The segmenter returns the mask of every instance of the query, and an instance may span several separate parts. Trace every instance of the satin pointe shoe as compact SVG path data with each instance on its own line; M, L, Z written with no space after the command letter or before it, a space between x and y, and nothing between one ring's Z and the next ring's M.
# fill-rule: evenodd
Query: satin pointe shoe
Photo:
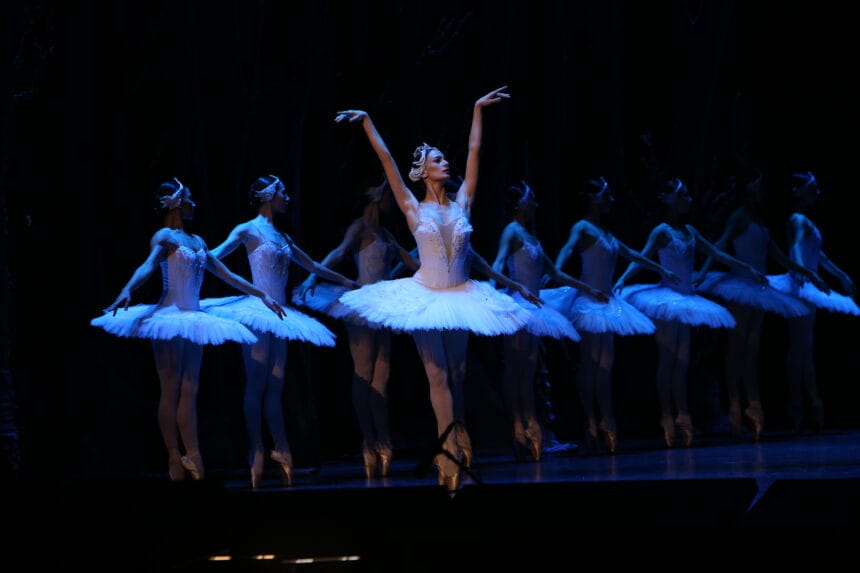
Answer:
M205 476L204 468L201 455L198 453L187 455L181 457L181 465L190 473L192 480L198 481L203 479Z
M362 452L363 466L366 479L370 479L374 477L376 470L377 456L374 448L369 445L365 442L362 443Z
M743 413L749 421L752 428L753 438L756 442L760 440L763 432L764 416L760 403L750 403L750 404Z
M390 472L391 461L393 456L392 446L386 443L382 443L377 446L376 451L379 469L379 475L382 477L387 477Z
M528 426L525 431L525 437L527 441L530 453L535 462L539 462L542 454L542 440L543 438L542 429L539 423L536 419L533 418L529 420Z
M607 449L610 454L615 454L617 451L617 442L618 444L617 432L614 427L610 428L605 422L601 422L599 427L604 435L604 442Z
M458 448L459 448L463 462L466 468L471 468L473 457L473 451L470 437L465 427L462 423L457 423L455 430L455 436Z
M460 489L461 475L461 468L452 460L443 454L438 454L435 459L435 463L438 473L438 484L445 487L449 493L454 493Z
M182 462L181 455L177 454L169 456L168 465L168 473L170 481L183 481L186 477L186 470Z
M667 448L671 448L674 447L676 430L675 432L675 425L671 417L672 416L663 416L661 419L660 424L663 430L663 436L664 442Z
M291 452L287 451L271 451L270 458L278 464L284 485L289 488L292 485L293 475L293 462Z
M690 447L693 441L694 435L691 417L687 414L678 414L675 420L675 425L681 430L683 441L685 447Z
M264 453L261 451L254 451L251 456L251 487L255 490L261 487L264 473Z
M617 453L617 446L618 442L617 433L613 431L606 431L605 434L604 439L607 449L611 455Z

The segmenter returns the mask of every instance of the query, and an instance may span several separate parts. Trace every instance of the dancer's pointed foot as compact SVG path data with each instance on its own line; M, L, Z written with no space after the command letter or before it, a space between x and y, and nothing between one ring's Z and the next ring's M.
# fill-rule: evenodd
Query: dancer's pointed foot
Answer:
M679 413L675 420L675 425L681 430L683 441L685 447L690 447L694 438L693 426L691 418L689 414Z
M674 447L675 439L675 434L676 434L674 422L670 415L665 415L661 417L660 425L662 426L664 443L668 449Z
M182 456L178 453L169 455L168 466L168 473L170 481L183 481L186 477L186 470L182 462Z
M252 452L251 457L251 487L255 490L261 487L264 473L264 464L265 460L263 451L260 450Z
M376 472L376 467L377 459L374 447L366 442L363 442L362 447L362 456L365 478L369 479L373 478Z
M532 458L537 462L540 461L542 453L542 444L543 436L542 429L537 419L533 418L529 418L528 426L525 430L525 437L527 441Z
M756 442L760 440L763 432L764 422L764 414L760 403L756 402L751 402L744 412L744 414L751 424L753 434L753 438Z
M270 457L272 460L279 464L279 467L283 482L286 487L290 487L292 485L293 475L293 462L291 452L287 451L272 451Z
M193 453L188 453L184 456L181 457L182 466L191 474L192 479L198 481L204 479L205 473L201 455L198 451Z
M390 443L381 443L377 446L376 450L378 462L379 474L382 477L387 477L390 472L390 468L393 455L393 450Z

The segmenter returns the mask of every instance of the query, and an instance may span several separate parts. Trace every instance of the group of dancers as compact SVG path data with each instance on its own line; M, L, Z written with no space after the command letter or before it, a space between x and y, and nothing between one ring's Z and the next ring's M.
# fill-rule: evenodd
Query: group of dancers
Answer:
M641 253L616 239L604 219L614 203L611 187L603 177L588 180L581 192L586 208L554 262L543 250L535 228L536 192L525 182L509 187L511 220L501 234L497 256L491 266L472 249L470 217L478 181L484 109L511 97L502 86L474 101L464 175L453 193L450 165L441 150L423 142L415 151L407 177L420 188L411 190L383 139L365 110L338 111L335 122L360 125L384 170L385 182L368 190L363 211L347 228L342 241L318 263L273 223L276 214L285 212L289 198L282 180L271 174L259 178L249 188L259 214L235 227L215 249L182 226L195 212L190 190L178 178L161 184L156 197L164 212L164 225L150 239L150 253L114 300L91 324L117 336L150 339L160 382L158 418L171 480L204 479L205 471L197 430L197 397L203 346L235 342L242 346L245 369L244 413L251 487L260 487L267 458L279 467L285 485L291 485L294 467L281 404L289 340L334 347L336 337L314 314L344 321L353 365L352 400L362 437L362 457L366 477L389 474L393 453L387 399L392 333L411 335L425 370L440 448L435 458L439 485L455 492L474 457L463 406L469 336L500 336L505 347L502 390L517 458L540 461L544 440L534 387L542 336L569 341L580 347L577 387L582 409L586 447L616 452L619 437L611 390L615 336L654 335L658 345L657 387L665 445L672 448L679 431L684 445L691 446L695 432L687 402L687 375L693 326L726 329L725 375L732 432L740 436L745 418L759 440L765 423L756 375L757 346L764 312L775 312L789 320L791 338L789 355L790 411L798 427L805 420L804 403L810 404L812 422L823 425L823 410L816 386L812 346L815 309L860 315L852 280L821 250L821 235L807 214L820 190L812 173L796 174L791 191L797 206L788 223L789 253L784 255L756 213L763 197L760 172L737 181L742 203L729 218L723 233L713 244L687 222L692 200L687 186L677 177L664 183L659 195L666 219L653 229ZM381 212L392 200L404 217L417 249L409 251L382 224ZM132 293L161 268L163 292L157 304L131 304ZM204 271L208 270L243 294L200 300ZM243 244L252 274L250 281L231 271L222 261ZM296 262L310 274L288 297L289 263ZM359 274L354 280L333 269L351 256ZM659 274L660 283L631 282L641 269ZM821 267L839 280L840 292L833 291L817 273ZM785 275L765 275L768 255L785 268ZM564 272L573 256L579 256L580 278ZM619 255L630 264L615 280ZM694 269L696 252L707 258L701 267ZM483 273L488 280L472 279L472 270Z

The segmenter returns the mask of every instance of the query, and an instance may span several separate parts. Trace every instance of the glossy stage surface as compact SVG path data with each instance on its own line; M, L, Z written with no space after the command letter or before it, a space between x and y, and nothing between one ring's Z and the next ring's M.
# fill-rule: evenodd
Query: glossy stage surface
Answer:
M855 544L844 539L860 521L860 431L829 430L809 435L766 433L761 440L698 439L691 447L664 448L657 440L620 441L617 453L586 454L573 444L551 444L540 462L515 462L512 452L479 452L459 491L452 496L437 483L428 455L396 456L389 477L365 479L360 457L323 463L319 468L297 468L292 487L285 487L271 463L261 487L253 491L244 475L209 475L205 480L170 483L164 476L102 482L90 480L58 487L21 487L9 498L23 539L7 538L18 567L6 571L36 570L49 562L116 571L476 571L492 570L551 571L585 566L591 555L609 562L634 557L641 564L668 564L686 548L705 551L690 563L704 564L743 559L748 566L769 567L779 557L813 557L817 566L849 556ZM45 550L26 549L25 539L45 542ZM744 558L744 547L755 550Z

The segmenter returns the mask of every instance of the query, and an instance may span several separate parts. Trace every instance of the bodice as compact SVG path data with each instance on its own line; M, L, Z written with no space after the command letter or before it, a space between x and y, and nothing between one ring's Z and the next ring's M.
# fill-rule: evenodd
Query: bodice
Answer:
M417 224L413 232L417 247L420 261L420 268L413 276L419 283L432 288L448 288L464 283L468 278L468 259L470 251L470 238L473 229L464 211L456 202L450 202L448 207L440 209L434 214L435 207L426 203L420 203Z
M543 274L543 251L540 243L523 242L522 246L518 250L507 257L506 264L510 278L524 285L533 292L538 292Z
M199 299L202 282L206 266L207 257L205 249L195 250L186 246L178 246L161 264L163 293L161 301L162 305L175 305L180 308L194 310L199 308Z
M619 247L616 239L612 237L608 240L602 236L597 238L593 244L582 251L581 256L582 267L581 280L604 292L611 292Z

